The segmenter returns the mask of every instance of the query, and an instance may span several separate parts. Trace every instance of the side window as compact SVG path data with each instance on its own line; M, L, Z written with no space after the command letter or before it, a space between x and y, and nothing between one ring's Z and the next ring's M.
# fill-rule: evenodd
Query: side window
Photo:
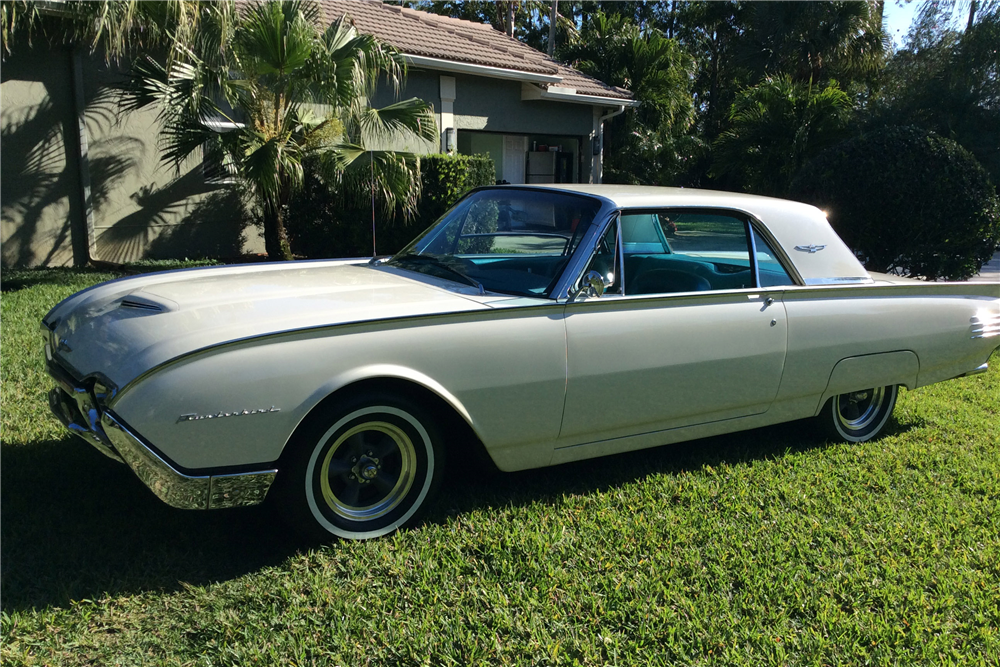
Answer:
M655 294L751 288L755 286L751 268L748 224L741 216L720 211L692 209L664 209L649 211L630 211L622 214L622 231L625 254L625 294Z
M759 277L759 286L764 287L788 285L794 285L795 283L778 259L773 247L754 229L753 234Z

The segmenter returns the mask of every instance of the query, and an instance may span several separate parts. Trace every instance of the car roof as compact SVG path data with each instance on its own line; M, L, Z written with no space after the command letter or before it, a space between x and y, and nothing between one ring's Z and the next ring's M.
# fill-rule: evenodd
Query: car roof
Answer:
M492 186L488 189L507 188L524 188L570 192L599 197L622 209L672 207L722 208L744 212L758 219L774 237L807 284L836 284L858 282L871 282L871 278L852 252L830 226L825 213L816 207L800 202L748 194L685 188L607 184L539 184Z
M654 186L607 184L539 184L535 185L516 185L510 187L559 190L601 197L609 200L617 206L633 208L651 206L703 206L707 203L721 206L748 209L764 206L769 208L778 205L807 206L808 205L781 199L741 193L689 188Z

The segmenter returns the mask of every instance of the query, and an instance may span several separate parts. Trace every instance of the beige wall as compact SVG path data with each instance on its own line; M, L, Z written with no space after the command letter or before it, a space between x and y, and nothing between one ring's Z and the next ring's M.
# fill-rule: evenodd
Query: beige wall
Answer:
M2 142L0 150L0 191L2 195L2 257L5 265L32 266L59 266L86 261L87 239L83 187L89 176L94 243L92 259L124 263L144 258L231 257L246 252L263 252L263 245L255 228L244 229L234 191L204 183L199 155L192 156L179 170L161 162L157 144L159 126L154 109L122 115L110 85L117 75L98 58L84 57L82 67L85 101L86 171L80 169L78 124L75 111L73 57L68 51L37 48L29 50L18 50L3 63L0 91Z
M76 142L75 118L72 111L72 85L69 53L58 50L39 50L30 64L23 61L4 62L0 71L2 78L0 85L0 240L3 264L20 266L35 265L60 266L74 264L73 228L82 228L83 220Z

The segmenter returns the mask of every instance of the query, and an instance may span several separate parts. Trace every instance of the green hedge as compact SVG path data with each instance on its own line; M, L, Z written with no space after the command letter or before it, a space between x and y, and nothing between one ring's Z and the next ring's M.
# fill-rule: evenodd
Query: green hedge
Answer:
M495 184L496 180L494 163L487 155L476 155L472 156L435 154L421 157L421 170L422 190L417 219L424 223L421 228L428 226L434 222L467 192L476 187Z
M856 252L869 270L881 272L896 272L932 279L944 278L961 281L976 273L1000 243L1000 202L985 170L971 154L955 142L913 127L891 127L851 139L826 150L808 163L792 184L791 197L827 209L832 225L845 242Z
M313 258L367 256L372 254L372 216L370 206L348 206L339 195L315 175L307 173L304 187L290 202L286 225L295 255ZM435 221L468 191L475 187L496 184L495 166L487 155L427 155L420 158L421 180L421 194L415 214L408 220L400 213L387 217L378 213L375 221L377 250L379 254L394 254Z

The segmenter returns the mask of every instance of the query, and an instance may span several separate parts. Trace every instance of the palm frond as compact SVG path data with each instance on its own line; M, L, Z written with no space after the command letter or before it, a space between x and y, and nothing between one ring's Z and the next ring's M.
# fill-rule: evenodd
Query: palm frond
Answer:
M359 131L359 137L366 146L377 144L395 143L403 141L411 135L427 141L435 141L438 133L431 106L419 98L411 98L378 109L367 107L356 117L356 124Z

